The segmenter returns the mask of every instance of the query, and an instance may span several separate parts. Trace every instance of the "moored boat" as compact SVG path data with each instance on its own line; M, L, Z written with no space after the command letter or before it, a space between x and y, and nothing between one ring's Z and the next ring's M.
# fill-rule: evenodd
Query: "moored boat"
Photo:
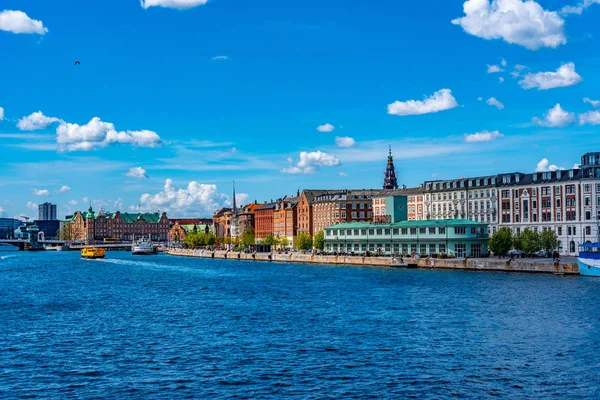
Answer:
M142 238L136 242L133 243L132 248L132 255L149 255L156 254L157 251L152 243L149 239Z
M587 243L579 246L579 256L577 260L580 272L580 275L587 276L600 277L600 243Z
M103 259L105 256L105 249L99 248L90 247L86 247L82 250L81 255L81 257L85 259Z

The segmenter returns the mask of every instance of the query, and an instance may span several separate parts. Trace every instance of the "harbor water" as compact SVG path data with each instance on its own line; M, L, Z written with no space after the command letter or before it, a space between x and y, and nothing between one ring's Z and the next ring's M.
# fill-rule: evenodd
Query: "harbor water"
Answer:
M431 271L229 261L173 257L164 255L135 258L126 252L108 252L105 260L82 260L76 252L2 252L0 262L0 399L31 397L46 398L414 398L599 398L600 342L600 278L457 271Z

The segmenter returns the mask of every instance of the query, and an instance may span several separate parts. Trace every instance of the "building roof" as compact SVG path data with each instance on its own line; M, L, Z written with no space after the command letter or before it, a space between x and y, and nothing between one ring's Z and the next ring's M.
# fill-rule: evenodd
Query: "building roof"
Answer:
M497 187L520 186L535 184L552 183L574 181L581 180L583 177L583 173L581 169L576 169L572 170L563 170L539 172L529 174L515 173L499 175L498 183Z
M232 211L232 209L231 208L227 208L223 207L215 211L213 218L214 217L218 217L222 216L227 213L231 213Z
M105 218L114 219L119 214L124 223L133 223L136 221L140 220L144 221L148 223L159 223L162 217L162 214L156 213L130 213L126 212L124 213L116 212L114 213L101 211L97 213L92 211L90 206L90 209L86 212L79 212L84 220L91 219ZM77 213L71 218L71 222L75 220Z
M416 188L405 188L394 190L381 190L372 197L392 197L397 196L416 195L423 194L424 190L421 186Z
M441 227L464 226L466 225L471 226L486 226L489 224L463 219L456 219L452 220L429 220L417 221L419 220L404 221L388 224L379 224L368 222L358 222L344 223L330 226L324 229L363 229L383 227L404 228L435 227L441 226Z
M190 218L177 218L173 219L169 219L169 222L173 224L175 223L179 223L179 225L188 225L209 224L213 224L212 219Z
M278 203L274 202L270 203L264 204L263 205L255 209L255 211L258 210L263 210L274 209L276 208Z

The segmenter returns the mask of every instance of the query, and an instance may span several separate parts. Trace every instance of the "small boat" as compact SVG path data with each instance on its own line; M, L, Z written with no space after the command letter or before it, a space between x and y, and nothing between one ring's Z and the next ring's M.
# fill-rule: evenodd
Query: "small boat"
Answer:
M81 257L85 259L103 259L105 256L105 249L99 248L90 247L86 247L82 250L81 255Z
M579 245L579 256L577 260L580 272L580 275L587 276L600 277L600 243L588 243Z
M152 243L149 239L142 238L136 242L133 243L132 248L132 255L149 255L156 254L156 250L153 244Z

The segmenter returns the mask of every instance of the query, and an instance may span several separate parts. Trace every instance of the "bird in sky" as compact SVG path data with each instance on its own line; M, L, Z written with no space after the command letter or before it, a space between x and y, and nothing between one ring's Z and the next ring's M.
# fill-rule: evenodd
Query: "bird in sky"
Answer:
M75 61L74 66L80 65L80 61Z

